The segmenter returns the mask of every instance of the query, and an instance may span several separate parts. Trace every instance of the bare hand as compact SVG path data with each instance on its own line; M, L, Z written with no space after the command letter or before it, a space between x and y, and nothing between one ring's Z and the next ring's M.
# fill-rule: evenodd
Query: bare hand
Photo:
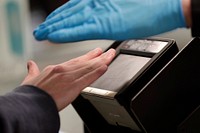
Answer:
M92 51L91 51L84 55L66 62L56 65L47 66L41 73L36 63L32 61L28 61L28 74L24 80L22 84L23 85L32 85L37 87L45 91L49 94L51 95L55 102L59 111L61 110L71 103L80 93L84 88L88 86L106 72L108 66L115 56L115 50L111 49L109 50L105 53L102 52L102 49L98 48Z

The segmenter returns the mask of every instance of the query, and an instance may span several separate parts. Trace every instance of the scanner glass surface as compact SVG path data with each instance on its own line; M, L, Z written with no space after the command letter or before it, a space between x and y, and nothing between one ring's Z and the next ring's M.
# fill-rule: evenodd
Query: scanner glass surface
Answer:
M116 59L112 62L108 69L106 73L91 85L91 87L117 92L125 85L131 80L131 79L151 58L147 57L135 56L136 55L119 54Z

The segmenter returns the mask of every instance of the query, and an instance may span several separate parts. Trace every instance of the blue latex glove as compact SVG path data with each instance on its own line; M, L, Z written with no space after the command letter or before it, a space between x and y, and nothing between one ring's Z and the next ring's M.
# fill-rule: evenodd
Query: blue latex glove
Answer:
M175 28L186 27L185 19L183 15L182 6L181 0L71 0L56 10L48 16L45 22L35 29L34 33L36 40L48 40L59 43L85 40L102 39L121 40L139 38L146 37L169 31L175 29Z

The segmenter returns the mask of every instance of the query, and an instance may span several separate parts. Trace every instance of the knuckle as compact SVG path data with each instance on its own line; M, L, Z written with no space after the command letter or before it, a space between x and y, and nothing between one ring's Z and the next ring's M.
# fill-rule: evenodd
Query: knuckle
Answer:
M95 67L93 66L88 66L87 68L86 66L86 71L91 71L95 69Z
M60 73L56 75L57 80L62 81L65 79L67 79L67 78L64 73Z
M79 59L73 59L68 62L73 65L78 63L79 61Z
M55 65L57 66L54 66L52 71L55 73L60 73L64 71L64 67L60 65Z
M105 65L104 61L105 62L106 61L102 58L99 58L101 59L94 64L97 68L98 67Z
M107 65L104 65L100 67L97 71L98 74L101 75L107 71L108 67Z
M51 71L54 67L54 65L49 65L43 70L47 71Z

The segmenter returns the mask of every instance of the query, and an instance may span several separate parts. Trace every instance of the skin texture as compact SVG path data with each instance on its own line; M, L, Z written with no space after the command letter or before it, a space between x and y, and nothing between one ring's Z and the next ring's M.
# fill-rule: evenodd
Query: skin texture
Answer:
M115 50L111 49L104 53L103 54L102 49L98 48L94 49L96 50L91 51L84 55L79 57L57 65L52 65L48 66L45 68L40 72L40 71L37 65L34 61L29 61L27 65L28 69L28 73L26 77L22 83L22 85L30 85L35 86L43 90L49 94L54 100L57 106L59 112L61 110L71 103L80 93L84 88L88 86L106 72L108 66L115 56Z
M182 5L185 18L188 28L189 27L193 26L192 25L191 12L191 0L182 0Z

